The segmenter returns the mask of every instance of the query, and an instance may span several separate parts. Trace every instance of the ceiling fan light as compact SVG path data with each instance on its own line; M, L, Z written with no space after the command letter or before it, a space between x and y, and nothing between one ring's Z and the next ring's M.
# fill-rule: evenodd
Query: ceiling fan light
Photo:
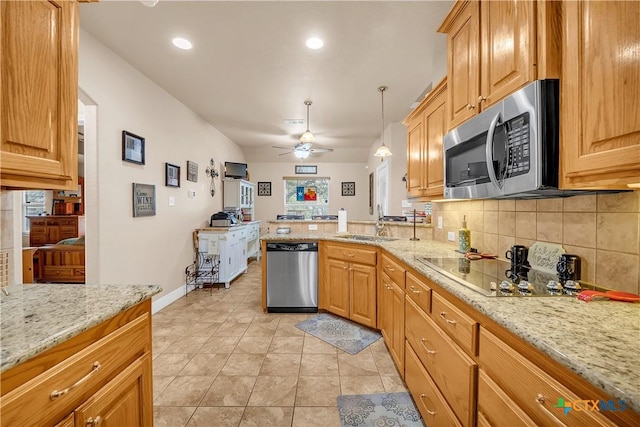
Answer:
M304 132L300 138L300 142L305 143L310 143L315 142L315 137L311 131L308 130Z
M294 150L294 156L299 159L305 159L309 157L310 153L310 151L306 150Z
M379 146L374 154L374 156L379 157L387 157L392 155L392 153L388 147L383 143L383 144Z

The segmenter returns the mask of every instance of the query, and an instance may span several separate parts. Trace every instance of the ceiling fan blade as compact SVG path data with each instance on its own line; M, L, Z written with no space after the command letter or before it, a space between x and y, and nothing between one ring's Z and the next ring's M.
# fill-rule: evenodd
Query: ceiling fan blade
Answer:
M281 149L292 150L292 148L290 147L274 146L271 147L274 148Z
M285 152L277 155L281 156L293 153L293 151L289 151Z
M313 153L327 152L331 152L335 150L334 149L328 148L315 148L310 150Z

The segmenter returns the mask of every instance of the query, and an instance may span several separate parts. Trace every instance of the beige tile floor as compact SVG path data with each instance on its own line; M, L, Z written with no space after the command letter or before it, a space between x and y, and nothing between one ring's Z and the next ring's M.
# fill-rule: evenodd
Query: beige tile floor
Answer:
M203 426L211 427L242 426L320 426L325 427L340 426L336 402L338 395L407 391L381 338L356 355L350 355L296 328L295 324L308 318L309 314L264 314L260 306L260 263L254 262L249 265L248 272L232 283L230 289L196 290L155 314L153 318L154 421L156 427Z

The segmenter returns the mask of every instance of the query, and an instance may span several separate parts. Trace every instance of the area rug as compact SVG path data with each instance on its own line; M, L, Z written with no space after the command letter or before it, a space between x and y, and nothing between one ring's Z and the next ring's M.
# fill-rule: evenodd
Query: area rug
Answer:
M398 393L389 393L358 395L342 395L337 397L337 403L342 427L375 427L379 426L390 427L423 427L424 425L420 415L409 393L403 392Z
M295 325L298 328L350 354L356 354L380 338L381 334L374 330L339 317L327 313L323 313L312 317Z

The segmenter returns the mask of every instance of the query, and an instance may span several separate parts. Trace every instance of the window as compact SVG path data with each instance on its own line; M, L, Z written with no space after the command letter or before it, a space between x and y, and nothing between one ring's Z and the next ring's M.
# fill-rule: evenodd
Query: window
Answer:
M23 214L26 218L26 216L38 215L46 211L46 198L44 190L29 190L23 192ZM23 221L23 232L29 232L29 222L25 218Z
M311 215L324 215L328 214L329 200L329 178L318 178L300 179L296 178L288 179L284 178L284 193L285 197L284 204L284 214L303 215L305 219L311 219Z

